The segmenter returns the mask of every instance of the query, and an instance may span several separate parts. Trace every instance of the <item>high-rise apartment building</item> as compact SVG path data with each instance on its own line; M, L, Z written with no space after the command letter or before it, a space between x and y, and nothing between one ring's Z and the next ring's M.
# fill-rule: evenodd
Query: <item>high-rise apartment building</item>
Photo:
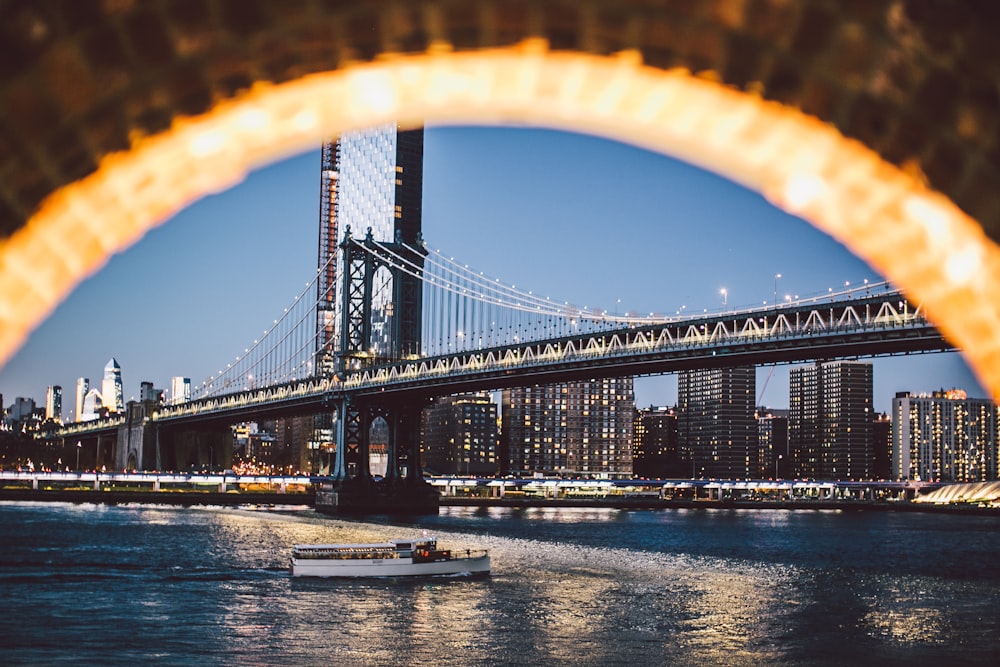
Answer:
M76 380L76 388L74 408L74 421L83 421L82 416L84 412L84 401L89 390L89 378L81 377Z
M678 436L681 455L691 467L695 477L734 479L760 478L762 471L758 442L758 426L755 414L756 370L753 366L682 371L678 375Z
M873 472L873 372L871 363L847 361L837 361L790 369L789 446L791 450L794 476L807 478L846 480L855 479L871 479Z
M872 478L878 480L885 480L892 479L892 444L891 433L892 421L889 415L882 413L877 413L873 420L872 445L873 458L872 467Z
M677 413L675 408L650 406L636 411L634 430L633 461L633 473L636 477L657 478L676 478L691 475L690 465L680 459L678 448L678 438Z
M58 385L48 386L46 392L46 411L45 416L46 420L62 422L62 387Z
M487 393L454 395L435 399L431 406L424 409L421 422L423 467L425 471L441 474L470 475L496 475L499 471L498 452L497 406Z
M104 368L104 372L101 392L102 404L110 413L118 413L124 411L123 387L122 385L121 368L116 359L111 358Z
M633 379L628 377L567 382L541 386L508 389L503 392L502 411L502 429L503 449L509 471L513 473L545 473L575 476L627 477L632 475L632 447L635 409Z
M907 480L968 482L998 480L998 412L996 404L987 399L969 399L963 390L937 391L929 395L912 395L907 392L898 393L892 402L892 478Z

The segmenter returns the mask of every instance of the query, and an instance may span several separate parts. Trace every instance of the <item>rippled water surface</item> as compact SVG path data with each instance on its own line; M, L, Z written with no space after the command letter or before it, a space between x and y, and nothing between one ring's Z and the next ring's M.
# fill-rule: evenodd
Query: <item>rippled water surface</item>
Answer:
M814 665L837 664L1000 664L1000 520L988 517L882 513L692 510L671 511L443 509L440 516L409 520L344 521L302 510L0 503L0 655L4 664L103 664L348 665L639 664ZM491 549L493 576L418 579L292 580L286 571L291 544L314 542L361 542L420 536L426 530L448 544Z

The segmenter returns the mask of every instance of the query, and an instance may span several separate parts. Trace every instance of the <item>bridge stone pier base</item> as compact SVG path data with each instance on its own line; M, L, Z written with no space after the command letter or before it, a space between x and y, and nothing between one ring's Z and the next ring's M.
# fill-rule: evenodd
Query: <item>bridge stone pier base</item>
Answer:
M419 439L419 422L423 402L375 406L355 404L348 397L337 405L337 434L336 459L330 477L317 485L315 505L318 512L337 515L392 514L424 515L439 513L440 494L424 480L420 462ZM373 421L382 418L389 427L388 457L386 473L383 479L374 479L369 468L370 434Z
M125 407L125 423L118 428L114 457L114 468L122 470L140 470L153 469L155 465L155 428L151 425L150 417L155 405L151 403L130 401Z

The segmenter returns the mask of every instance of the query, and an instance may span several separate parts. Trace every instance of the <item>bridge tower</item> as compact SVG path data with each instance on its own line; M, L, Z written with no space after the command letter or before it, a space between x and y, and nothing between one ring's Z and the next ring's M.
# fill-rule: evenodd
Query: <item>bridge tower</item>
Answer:
M323 146L322 159L316 366L318 374L334 374L420 353L422 322L422 286L420 278L425 254L421 235L422 211L423 129L400 132L394 124L345 135ZM429 491L422 479L418 434L421 404L372 404L348 397L335 404L336 458L330 474L332 482L317 493L317 509L337 512L370 511L376 506L395 511L437 511L436 499L419 501ZM384 419L389 428L388 459L385 479L375 485L369 466L371 425L377 419ZM398 257L404 259L410 270L399 269ZM353 236L360 229L363 238Z

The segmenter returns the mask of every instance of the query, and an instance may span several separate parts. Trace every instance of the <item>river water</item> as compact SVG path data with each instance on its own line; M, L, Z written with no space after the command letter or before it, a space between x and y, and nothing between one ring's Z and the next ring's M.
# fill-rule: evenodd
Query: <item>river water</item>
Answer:
M0 659L5 664L434 665L685 665L1000 664L1000 518L883 512L699 510L528 509L442 508L440 516L415 519L339 520L292 508L200 508L43 503L0 503ZM448 545L490 548L494 574L485 578L322 580L291 579L286 570L291 544L315 542L362 542L421 536L426 531Z

